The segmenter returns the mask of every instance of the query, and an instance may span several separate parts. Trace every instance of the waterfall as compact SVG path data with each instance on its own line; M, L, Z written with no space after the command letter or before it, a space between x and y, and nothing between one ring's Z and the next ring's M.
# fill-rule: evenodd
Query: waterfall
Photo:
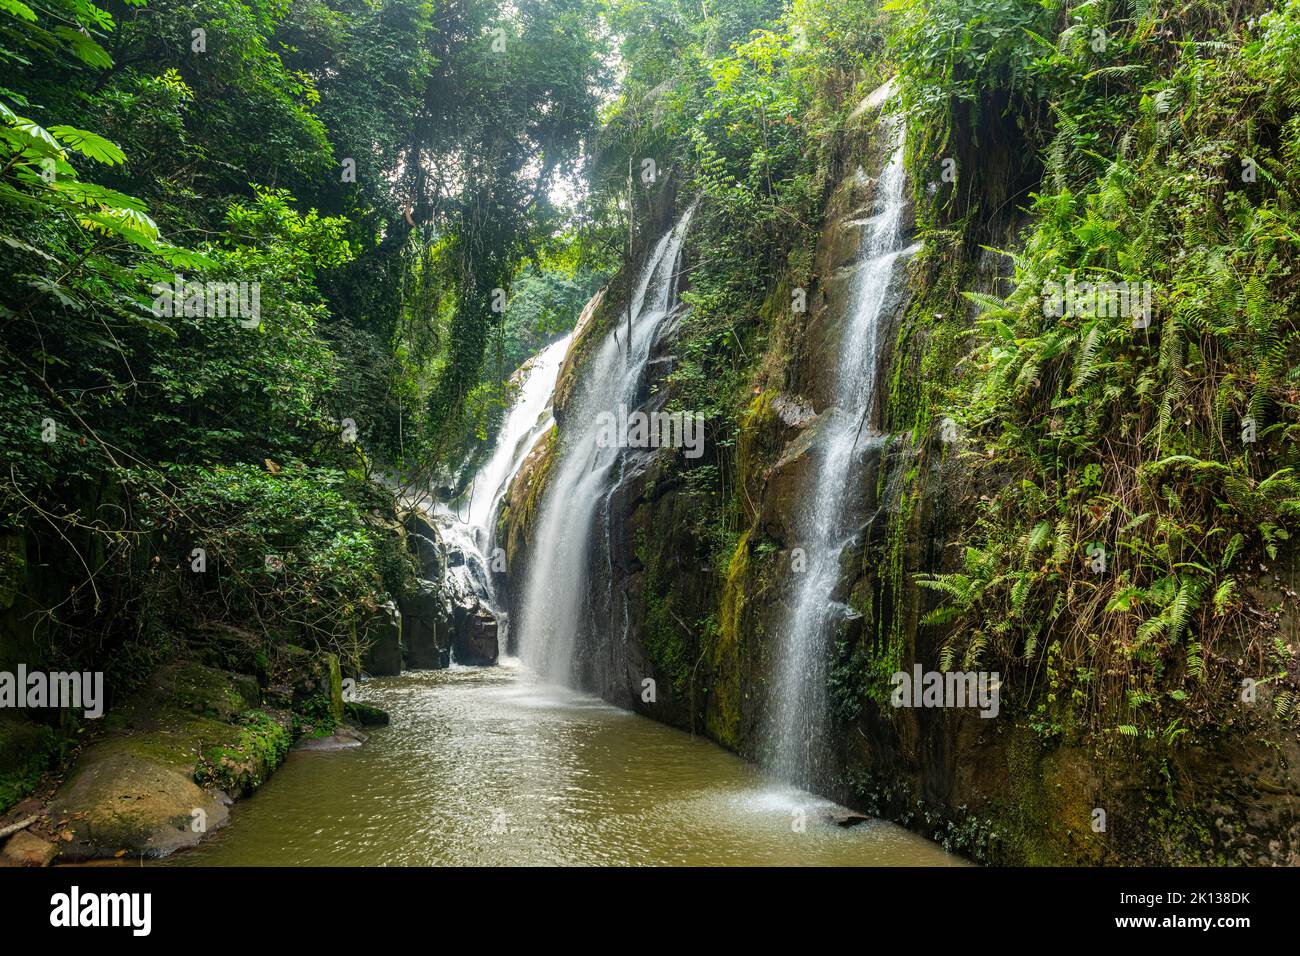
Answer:
M514 476L538 440L550 429L554 421L550 414L550 403L559 371L572 336L570 332L541 351L524 366L525 376L516 399L498 433L493 455L476 473L469 502L467 521L469 526L475 530L480 549L486 554L492 542L495 516Z
M545 348L522 367L519 391L498 432L492 456L475 473L468 503L456 508L439 502L433 512L445 541L451 550L462 552L464 564L448 568L448 574L458 588L471 592L503 622L505 614L503 602L497 600L491 570L497 512L514 476L536 444L554 423L550 404L562 362L572 336L571 332Z
M781 635L769 720L775 755L775 768L783 779L807 786L817 785L820 777L818 762L825 735L827 667L834 627L850 609L833 600L843 550L855 540L865 516L857 513L867 448L881 440L873 425L877 376L882 340L881 329L899 272L895 267L918 247L904 247L903 213L906 205L902 126L894 123L888 153L876 189L874 214L865 222L858 270L853 289L851 310L842 332L831 393L833 404L819 415L811 481L801 511L796 514L796 545L805 549L806 568L793 572L794 586Z
M591 621L593 547L600 505L617 479L622 450L612 445L602 446L601 412L616 414L621 407L634 408L656 333L673 309L680 252L694 207L657 242L645 265L630 301L631 336L624 313L584 364L579 389L567 407L557 460L553 462L531 548L521 604L518 647L523 661L546 680L566 685L572 681L577 637L589 625L609 627L609 622Z

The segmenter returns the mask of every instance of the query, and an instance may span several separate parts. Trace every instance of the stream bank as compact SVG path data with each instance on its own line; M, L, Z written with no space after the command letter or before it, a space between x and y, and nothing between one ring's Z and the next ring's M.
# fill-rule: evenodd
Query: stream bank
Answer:
M163 857L195 846L229 823L232 804L259 791L293 749L330 750L359 745L367 736L362 728L386 724L388 717L376 708L345 698L338 657L289 645L274 647L268 654L258 636L229 626L209 626L192 650L205 649L210 653L188 656L160 668L124 702L83 731L67 770L44 777L35 794L17 803L0 820L0 830L22 822L24 828L4 842L0 866L41 866L101 859L137 860ZM232 670L234 660L248 666ZM229 656L212 653L223 647Z

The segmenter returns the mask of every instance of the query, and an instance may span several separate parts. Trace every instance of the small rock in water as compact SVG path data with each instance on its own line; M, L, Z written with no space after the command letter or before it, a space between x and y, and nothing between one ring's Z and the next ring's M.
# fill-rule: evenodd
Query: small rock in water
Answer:
M345 716L348 721L361 727L376 726L387 726L390 720L389 714L382 709L369 704L358 702L346 702L345 707Z
M832 814L830 818L834 823L843 828L850 828L866 822L870 822L871 818L867 816L851 812L849 813L840 813Z
M332 736L300 740L293 748L293 750L326 752L342 750L360 746L368 739L366 735L350 727L340 727Z

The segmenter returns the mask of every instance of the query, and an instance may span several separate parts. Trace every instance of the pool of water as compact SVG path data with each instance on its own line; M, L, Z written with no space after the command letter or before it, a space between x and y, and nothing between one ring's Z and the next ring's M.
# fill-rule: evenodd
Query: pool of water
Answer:
M371 731L365 746L333 752L295 752L256 795L235 805L230 824L196 848L163 862L172 865L878 865L962 865L936 845L891 823L872 821L845 829L830 819L839 806L767 779L758 769L712 743L563 688L543 684L517 662L507 660L499 667L417 672L364 683L358 697L390 712L391 725Z

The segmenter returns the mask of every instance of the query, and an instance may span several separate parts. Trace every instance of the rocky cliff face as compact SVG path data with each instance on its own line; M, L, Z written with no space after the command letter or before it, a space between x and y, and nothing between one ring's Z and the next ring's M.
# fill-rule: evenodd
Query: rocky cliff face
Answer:
M977 859L1005 863L1300 863L1296 734L1276 721L1266 705L1248 711L1218 738L1195 741L1175 767L1163 755L1125 752L1084 734L1053 737L1034 724L1029 705L1043 687L1007 682L998 719L981 718L976 710L894 708L886 692L892 672L939 669L945 629L920 623L938 600L916 585L916 575L959 567L961 538L989 479L965 466L960 437L945 436L929 402L933 382L956 375L972 318L960 291L992 291L1006 261L978 247L1013 248L1018 222L1012 197L1033 178L1025 148L1010 134L988 136L975 187L985 198L961 245L919 253L907 289L888 305L874 426L888 437L868 458L857 492L866 520L844 557L835 599L848 607L836 634L829 635L831 732L822 743L829 770L816 788L848 805L901 821ZM592 579L608 582L606 627L578 636L583 688L645 715L707 736L751 759L764 761L770 744L764 732L775 664L775 640L796 572L795 513L807 489L843 325L849 314L864 222L869 217L884 150L874 104L863 103L833 155L805 313L792 309L793 278L775 288L761 315L767 353L757 358L747 394L739 398L737 445L715 491L738 502L741 530L724 562L690 531L702 497L686 491L697 464L670 450L633 453L598 525L607 536L608 566ZM557 440L554 435L540 445L516 479L501 523L513 576L532 559L527 544ZM657 342L642 393L647 411L663 405L678 343L670 326ZM591 333L619 315L622 293L614 286L583 320ZM561 383L556 418L564 428L563 399L580 373L583 335L577 335Z
M472 553L448 541L428 512L414 507L402 515L405 543L416 562L418 573L413 586L397 603L379 607L366 637L367 651L361 665L370 676L394 676L405 670L439 669L448 667L452 661L468 665L491 665L498 659L498 621L483 602L489 571L476 551Z

